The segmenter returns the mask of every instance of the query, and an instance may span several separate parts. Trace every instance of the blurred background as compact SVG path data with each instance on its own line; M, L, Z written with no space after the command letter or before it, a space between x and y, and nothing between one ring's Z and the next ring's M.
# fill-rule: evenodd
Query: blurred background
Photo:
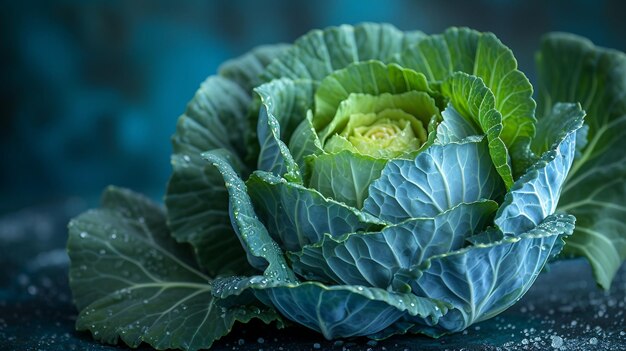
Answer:
M389 22L404 30L419 29L427 33L437 33L450 26L468 26L483 31L492 31L514 51L524 72L533 80L533 54L543 33L556 30L573 32L589 37L597 44L626 51L626 3L616 0L530 1L514 0L446 1L391 0L379 1L354 0L176 1L109 1L58 0L3 2L0 18L0 163L0 216L32 205L53 204L68 198L82 198L85 206L94 205L103 187L112 184L133 188L160 201L169 175L170 136L174 131L177 117L205 77L215 73L220 63L263 43L290 42L311 29L346 23L353 24L364 21Z

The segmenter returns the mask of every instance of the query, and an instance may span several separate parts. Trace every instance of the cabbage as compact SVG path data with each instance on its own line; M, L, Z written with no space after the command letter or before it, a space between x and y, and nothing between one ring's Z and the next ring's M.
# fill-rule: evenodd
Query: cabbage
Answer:
M366 23L311 31L291 45L264 46L228 62L204 82L179 119L173 141L172 172L165 198L165 209L128 190L112 187L105 191L101 208L81 214L69 224L70 283L78 309L77 330L89 330L96 340L135 347L144 341L156 348L204 349L231 330L234 323L257 319L283 327L288 320L317 331L328 339L365 336L377 339L401 333L420 333L435 337L464 330L472 324L493 317L521 299L550 258L584 255L592 265L597 282L606 289L626 254L626 229L623 221L625 192L626 57L621 53L595 47L583 38L558 33L546 35L537 57L539 77L538 110L531 83L519 69L511 51L492 34L456 27L437 35L400 31L390 25Z

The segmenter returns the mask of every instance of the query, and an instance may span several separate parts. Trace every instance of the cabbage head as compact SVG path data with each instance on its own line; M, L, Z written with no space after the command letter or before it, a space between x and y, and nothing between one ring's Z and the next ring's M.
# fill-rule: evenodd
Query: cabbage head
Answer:
M311 31L291 45L264 46L223 64L217 74L205 80L179 119L173 139L172 173L165 196L165 209L137 194L113 186L104 192L101 208L84 213L69 224L70 283L78 309L77 330L89 330L97 341L137 346L143 341L156 348L202 349L229 332L234 323L258 319L282 327L293 322L317 331L328 339L364 336L377 339L403 333L420 333L435 337L458 331L503 312L525 294L548 261L556 257L585 256L592 265L597 282L606 289L626 254L626 225L623 221L626 186L626 57L622 53L596 47L585 39L562 33L547 34L537 55L536 103L532 84L518 68L514 54L494 34L453 27L438 35L401 31L390 25L366 23Z

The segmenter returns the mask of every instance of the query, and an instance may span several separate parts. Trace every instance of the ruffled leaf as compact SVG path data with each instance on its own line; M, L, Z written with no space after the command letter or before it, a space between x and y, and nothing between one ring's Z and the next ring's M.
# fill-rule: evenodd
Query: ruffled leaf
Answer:
M498 172L502 178L507 188L511 187L513 183L513 178L512 171L509 159L509 152L502 138L503 124L503 118L499 111L495 109L495 98L493 93L488 89L480 78L460 72L456 72L443 82L442 88L444 95L450 99L450 102L459 113L464 117L480 128L487 138L491 158Z
M442 113L442 117L443 121L438 125L436 135L436 142L440 144L445 144L457 142L457 143L468 137L479 135L478 129L473 122L460 115L453 105L449 104Z
M250 264L257 269L264 269L264 274L271 278L287 282L297 281L294 274L287 266L282 251L268 233L267 230L257 217L245 184L235 172L230 164L222 154L217 152L209 152L202 155L208 161L222 174L229 197L229 212L233 228L242 245L246 251Z
M566 129L557 129L558 134L549 136L554 142L550 150L544 153L541 157L513 186L506 196L494 222L505 235L518 235L535 227L547 217L555 212L560 196L562 187L573 161L575 153L576 132L583 126L583 114L579 108L569 109L567 116L562 116L558 111L553 114L554 118L558 118L561 127Z
M481 33L465 28L450 28L440 35L434 35L426 37L396 56L396 60L403 66L425 74L429 81L438 81L442 82L455 72L462 72L479 77L483 80L485 85L493 94L495 98L495 108L502 116L502 126L501 137L507 147L511 147L518 139L525 140L534 136L535 130L535 119L534 115L536 104L532 97L533 90L531 84L522 72L517 69L517 63L510 49L503 44L491 33Z
M561 237L573 233L575 218L570 215L550 215L537 227L518 237L509 237L498 242L482 245L481 244L431 258L425 263L423 268L417 270L415 279L410 282L414 292L419 295L448 302L454 306L439 322L437 326L448 332L460 331L472 324L495 316L517 302L530 287L550 256L554 254L553 249L555 245L560 248Z
M388 162L379 179L373 182L369 189L369 195L364 204L364 210L386 221L397 223L407 219L425 217L432 217L462 203L474 202L484 199L499 199L504 189L502 181L490 159L487 141L471 139L461 143L453 143L445 145L433 145L421 153L413 160L393 160Z
M335 71L343 68L354 62L370 60L385 60L397 53L424 36L421 32L403 32L388 24L364 23L356 26L344 25L336 27L330 27L323 30L313 30L297 40L289 50L269 65L263 75L266 81L279 78L322 80L326 76Z
M260 152L258 158L258 169L268 171L280 176L286 175L292 181L301 182L300 170L289 150L285 143L290 139L293 132L296 128L305 118L307 111L312 104L315 85L312 81L293 81L285 79L281 79L264 84L254 90L260 96L262 105L257 126L257 134L260 145Z
M413 267L429 257L461 248L466 238L481 231L494 214L498 205L495 201L485 200L478 202L459 205L433 218L423 218L411 219L399 224L388 226L378 232L360 233L351 233L341 237L325 236L322 242L306 246L299 252L289 254L295 272L310 280L315 279L339 284L371 286L386 289L392 288L394 275L398 270Z
M332 121L342 101L346 100L350 95L356 93L373 95L375 96L387 93L392 94L400 94L413 91L431 92L426 77L422 74L399 66L395 64L387 65L379 61L366 61L352 64L343 69L336 71L324 78L315 94L315 111L313 121L315 128L319 130Z
M323 195L316 191L274 176L269 173L257 171L253 173L247 183L248 191L256 207L260 217L267 226L272 236L287 250L299 250L302 246L320 241L326 232L337 236L354 231L375 229L381 226L381 221L346 205L324 197Z
M287 318L321 333L328 339L370 335L381 331L404 316L410 316L417 322L428 324L436 323L439 318L446 313L448 305L436 300L419 297L410 293L394 293L382 289L359 286L343 285L328 286L315 282L306 282L295 284L287 284L261 277L231 278L216 282L220 287L218 293L220 297L227 298L252 289L258 298L273 306Z

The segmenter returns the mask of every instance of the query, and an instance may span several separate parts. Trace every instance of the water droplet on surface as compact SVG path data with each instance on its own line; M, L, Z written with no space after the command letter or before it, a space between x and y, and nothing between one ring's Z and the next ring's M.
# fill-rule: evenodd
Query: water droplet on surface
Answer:
M596 345L598 343L598 339L595 337L593 337L589 339L589 343L592 345Z
M551 337L551 346L554 348L560 348L562 345L563 347L563 339L559 336L555 335Z
M86 238L88 234L86 232L82 232L78 235L82 238Z

